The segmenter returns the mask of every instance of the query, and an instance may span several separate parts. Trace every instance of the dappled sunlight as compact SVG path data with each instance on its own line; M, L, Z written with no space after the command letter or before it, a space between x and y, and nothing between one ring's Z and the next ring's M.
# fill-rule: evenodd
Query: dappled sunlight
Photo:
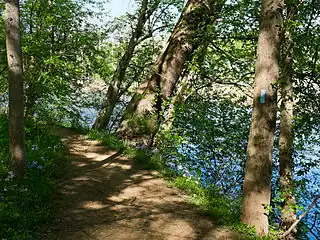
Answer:
M161 218L157 221L153 221L151 224L151 229L162 233L163 234L167 235L171 235L185 239L194 239L196 238L196 234L195 230L192 225L192 223L187 221L188 220L180 219L172 220L172 216L167 214L168 215L161 215Z
M132 186L130 187L129 187L121 191L121 195L126 196L130 196L141 195L145 190L146 192L146 189L140 186Z
M169 187L156 171L143 170L142 166L122 154L109 151L103 147L97 147L95 141L88 140L80 135L72 134L64 142L70 148L72 163L66 177L60 184L60 190L55 197L54 204L57 210L57 224L46 235L43 239L75 239L79 240L96 239L110 240L121 239L125 240L130 239L170 239L174 240L185 239L220 239L214 237L212 230L216 228L211 219L202 215L197 208L187 203L185 194L175 189ZM236 238L219 238L223 239L238 239Z
M93 152L89 152L91 153L86 153L82 155L85 156L87 158L93 159L91 160L93 161L100 161L104 160L109 157L113 155L101 154Z
M88 209L97 210L102 209L106 207L107 206L101 203L103 202L97 201L87 201L82 203L82 208Z
M111 168L118 167L124 170L128 170L132 168L132 165L128 164L114 163L110 163L112 164L105 163L107 164L102 165L101 168Z
M94 181L100 183L104 182L96 178L84 176L81 177L78 177L72 178L72 181Z
M88 164L81 162L73 162L72 165L79 167L89 166L88 165Z

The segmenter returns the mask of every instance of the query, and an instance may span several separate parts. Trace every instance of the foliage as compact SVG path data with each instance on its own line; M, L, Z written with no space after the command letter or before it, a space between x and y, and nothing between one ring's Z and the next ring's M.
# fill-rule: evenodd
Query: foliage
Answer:
M163 173L168 169L158 161L157 156L159 155L154 155L154 153L150 151L144 146L140 146L138 145L134 147L126 142L120 139L114 134L103 133L103 132L91 129L87 134L90 139L98 140L107 147L112 150L116 150L124 154L128 157L134 159L138 163L142 164L145 168L150 169L155 169Z
M79 105L82 99L77 98L78 90L88 79L89 64L88 59L91 55L94 55L96 50L93 46L98 45L101 37L103 36L103 28L89 22L89 19L96 17L103 13L101 6L104 1L90 1L90 8L86 8L87 1L76 1L72 0L64 1L49 1L38 0L34 1L24 1L21 5L22 48L24 60L24 67L26 87L26 113L30 116L36 116L41 119L47 119L60 121L62 117L70 119L76 119L80 117L79 112ZM94 11L94 7L100 6L100 13L98 14Z
M231 227L239 233L243 234L246 237L243 239L254 240L278 240L279 238L279 230L277 229L275 229L271 226L269 226L269 235L267 236L262 237L262 238L258 236L257 235L255 228L242 223L238 223Z
M172 131L164 135L159 146L162 146L159 150L166 160L166 164L175 171L197 181L204 187L213 187L227 196L239 196L244 173L244 167L248 130L248 119L249 112L247 108L232 102L211 100L193 99L186 105L177 107L176 112L176 116Z
M66 164L65 150L59 138L51 133L47 126L40 125L31 121L27 121L25 129L26 133L27 163L27 174L21 183L16 181L13 174L9 169L8 144L7 120L5 116L0 116L0 143L2 147L0 150L0 239L35 239L37 232L43 224L48 222L53 217L50 208L52 194L55 188L55 179L62 174Z
M126 144L122 141L114 134L109 134L105 133L95 130L91 130L88 132L88 136L91 140L92 139L100 141L109 148L113 150L117 150L122 151L126 148Z
M140 82L144 80L150 71L155 58L161 51L167 35L172 29L185 1L179 0L166 0L160 2L147 24L126 73L126 79L121 85L121 93L109 129L110 134L93 131L88 132L89 138L100 140L111 149L119 150L150 168L157 168L164 176L176 178L172 184L189 192L192 201L223 224L236 225L236 229L256 238L251 228L233 222L239 218L239 202L243 177L250 117L251 88L255 63L255 54L258 34L260 1L238 0L227 1L215 23L209 27L202 45L194 54L185 71L190 77L181 101L175 105L173 128L166 132L161 132L157 138L157 145L152 151L140 146L131 147L113 134L124 108ZM54 186L54 179L63 172L64 160L60 155L64 150L58 138L51 134L43 124L61 124L68 127L88 127L87 109L100 109L106 86L111 82L114 71L128 44L131 31L137 20L137 9L110 22L105 22L106 16L103 7L105 1L65 0L48 1L40 0L21 1L21 23L26 87L26 131L28 166L28 174L22 183L15 182L9 170L7 124L7 117L0 116L0 238L34 239L33 231L38 228L38 224L49 219L49 202ZM320 111L319 106L319 23L320 4L314 0L299 1L291 0L284 4L300 2L296 21L287 21L285 13L284 27L292 29L294 45L293 68L292 72L295 106L293 155L294 165L294 184L299 213L307 206L319 189L319 151L320 147L319 128ZM280 229L280 211L283 200L280 196L278 177L278 143L275 139L272 200L270 208L270 222L276 232ZM4 28L0 27L0 113L5 112L8 100L7 69ZM299 230L304 233L312 227L315 235L319 235L319 204L303 221ZM130 119L147 132L155 126L146 119L136 119ZM96 91L85 91L83 86L96 85L95 79L103 83ZM159 0L149 0L150 8ZM172 104L176 91L168 101L168 105ZM137 7L142 0L136 0Z

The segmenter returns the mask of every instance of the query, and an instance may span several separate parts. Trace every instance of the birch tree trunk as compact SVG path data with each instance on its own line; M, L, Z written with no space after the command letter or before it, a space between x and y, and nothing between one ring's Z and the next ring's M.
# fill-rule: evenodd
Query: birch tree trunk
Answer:
M268 234L268 213L266 207L270 205L271 189L272 157L277 106L277 98L276 89L272 86L279 78L279 61L282 25L283 0L262 0L260 31L258 40L256 70L254 85L252 116L249 139L247 150L246 170L243 188L242 221L250 226L254 226L259 235L263 236Z
M6 37L6 45L8 66L9 96L9 123L10 153L10 160L17 179L23 178L26 168L25 140L24 135L24 100L23 77L22 52L21 48L20 29L19 4L19 0L5 0L5 6L4 17Z
M164 104L171 96L174 88L184 68L185 64L190 58L195 49L200 45L201 36L205 33L207 25L212 22L223 5L224 1L214 0L207 0L203 1L193 0L189 0L186 5L176 25L164 51L158 58L155 64L154 69L144 82L138 88L135 94L129 104L124 114L118 129L117 134L121 137L135 143L151 146L153 142L153 139L159 128L162 117L162 113Z

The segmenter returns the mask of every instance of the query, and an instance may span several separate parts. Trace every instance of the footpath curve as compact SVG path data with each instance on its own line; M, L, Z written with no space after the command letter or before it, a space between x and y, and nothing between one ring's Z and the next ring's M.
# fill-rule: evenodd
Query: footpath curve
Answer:
M233 239L239 239L236 233L215 225L211 218L201 215L200 210L187 202L187 196L182 192L176 189L168 187L167 183L161 179L156 171L144 170L143 167L119 153L109 150L97 141L90 140L85 136L68 129L58 129L59 133L70 152L71 162L66 174L59 184L59 191L55 194L53 202L56 216L52 226L43 234L42 239L51 240L136 240L194 240L218 239L222 240Z

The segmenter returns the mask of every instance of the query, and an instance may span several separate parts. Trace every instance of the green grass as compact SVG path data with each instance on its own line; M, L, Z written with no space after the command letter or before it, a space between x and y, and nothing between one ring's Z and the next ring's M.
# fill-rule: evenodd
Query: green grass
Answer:
M231 226L239 222L240 216L240 205L239 200L233 199L226 199L224 195L219 194L217 190L213 188L203 188L195 181L182 176L178 176L171 181L169 185L185 190L189 194L189 198L190 202L198 206L201 210L204 215L208 215L214 219L216 223L220 225Z
M100 141L111 150L119 151L128 157L133 159L138 163L139 163L145 167L143 168L150 169L155 169L160 170L164 168L164 166L158 161L152 157L152 153L149 151L142 149L138 149L132 146L128 143L120 139L114 134L109 134L105 133L95 130L90 130L87 134L90 139L92 139Z
M150 151L146 149L138 149L131 146L127 143L123 141L113 134L108 134L93 130L88 131L89 138L101 141L105 145L109 148L115 150L120 151L128 157L134 159L137 163L142 165L144 169L157 170L160 174L161 177L165 178L168 182L170 187L176 187L188 193L190 203L198 206L203 215L209 216L214 220L216 224L223 226L238 232L241 239L250 240L256 240L260 239L256 234L255 229L240 222L241 199L228 199L214 188L203 188L195 181L182 176L179 176L166 166L166 159L163 159L162 154L154 154ZM277 239L275 238L276 232L271 232L272 236L263 238L262 239L267 240Z

